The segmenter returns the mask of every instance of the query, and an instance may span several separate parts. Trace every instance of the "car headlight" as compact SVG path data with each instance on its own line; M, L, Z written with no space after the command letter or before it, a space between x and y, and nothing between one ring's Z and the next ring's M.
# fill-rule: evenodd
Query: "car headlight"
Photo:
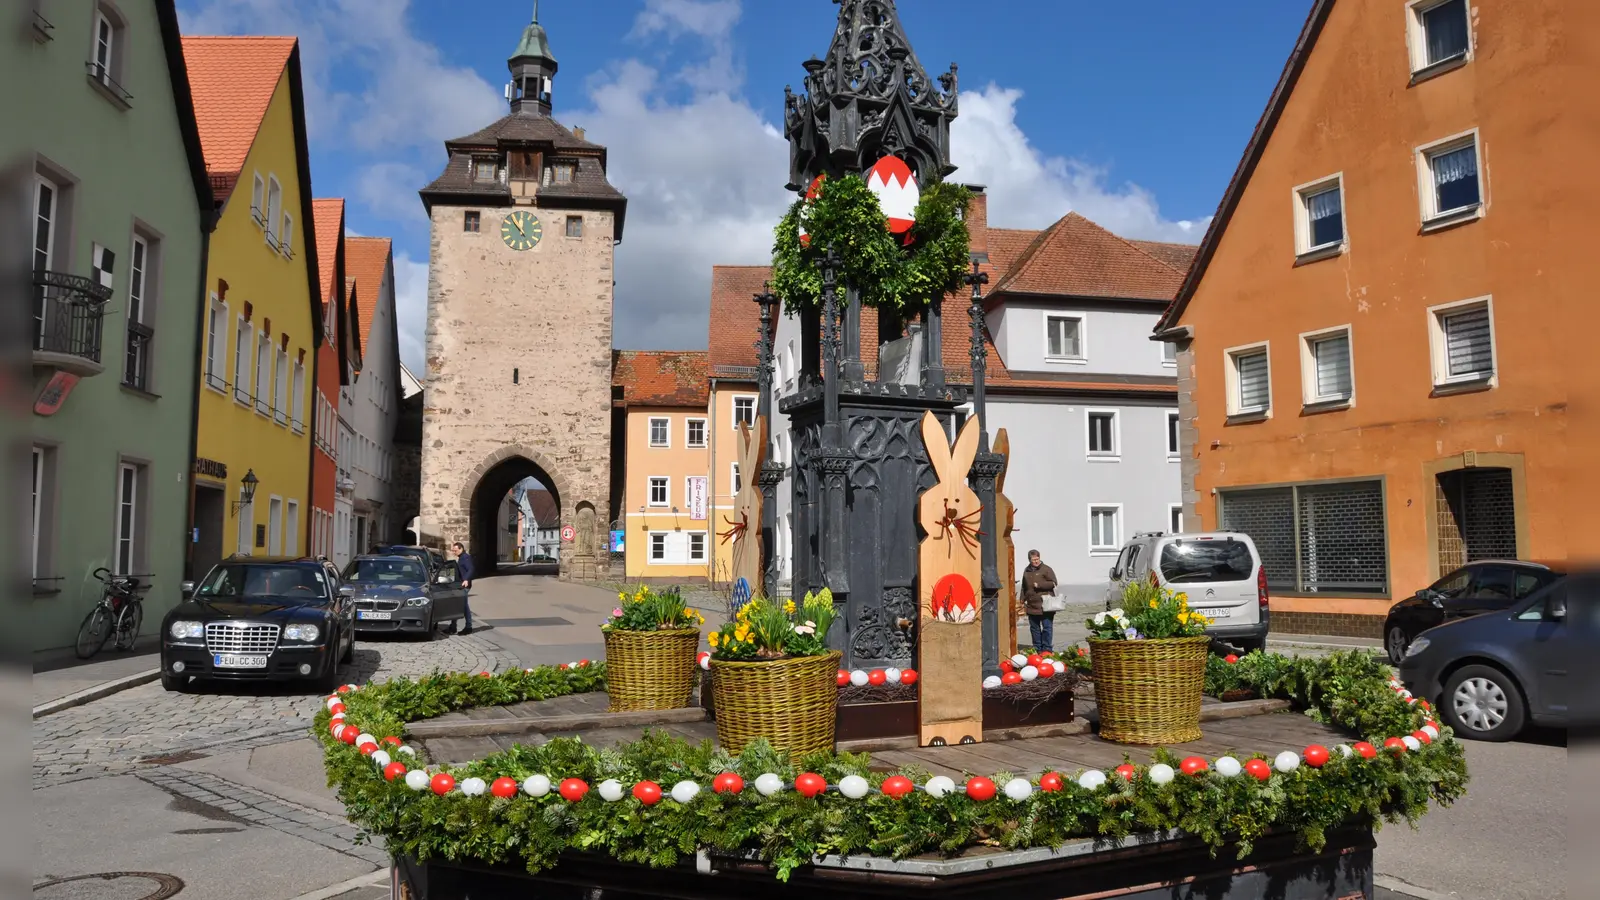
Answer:
M426 596L418 596L406 599L406 605L410 607L420 607L428 605L432 600Z
M1408 647L1405 654L1405 658L1410 658L1419 654L1426 650L1431 644L1431 640L1424 635L1415 639Z
M204 634L204 627L202 623L195 621L179 620L171 623L169 631L173 639L179 640L203 638Z
M317 640L320 634L318 626L310 624L292 624L285 627L282 633L283 638L290 641L313 642Z

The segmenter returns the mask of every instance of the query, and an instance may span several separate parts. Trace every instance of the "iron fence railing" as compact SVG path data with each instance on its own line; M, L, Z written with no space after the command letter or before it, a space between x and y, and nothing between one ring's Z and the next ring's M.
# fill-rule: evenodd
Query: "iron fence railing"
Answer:
M142 323L135 322L128 325L123 383L138 390L145 391L149 390L150 347L153 337L153 329Z
M34 275L35 311L33 337L33 350L77 356L96 363L100 363L102 326L105 305L111 295L111 290L85 277L40 269Z

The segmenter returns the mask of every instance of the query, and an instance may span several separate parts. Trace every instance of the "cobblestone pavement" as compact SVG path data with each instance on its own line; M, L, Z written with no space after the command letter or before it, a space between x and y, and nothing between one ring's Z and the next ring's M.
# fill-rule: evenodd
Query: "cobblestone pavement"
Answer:
M320 694L300 685L209 684L191 693L168 693L156 682L35 720L32 771L34 788L95 777L140 771L186 753L224 745L234 751L287 740L311 727ZM516 656L502 648L491 635L442 636L430 642L390 638L358 641L353 663L343 668L343 679L357 684L403 675L415 677L435 671L500 671L518 665Z

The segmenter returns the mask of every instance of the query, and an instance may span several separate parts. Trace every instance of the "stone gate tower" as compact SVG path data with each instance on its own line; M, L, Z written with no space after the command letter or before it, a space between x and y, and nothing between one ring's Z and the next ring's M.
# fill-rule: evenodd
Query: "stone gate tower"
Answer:
M428 544L467 543L481 569L494 568L500 501L509 487L533 475L557 496L563 528L559 570L563 579L593 580L606 569L610 481L613 248L621 238L627 199L606 180L606 149L552 119L552 84L558 67L536 12L508 62L511 78L506 90L510 114L472 134L445 142L449 160L442 174L420 192L431 221L420 527Z

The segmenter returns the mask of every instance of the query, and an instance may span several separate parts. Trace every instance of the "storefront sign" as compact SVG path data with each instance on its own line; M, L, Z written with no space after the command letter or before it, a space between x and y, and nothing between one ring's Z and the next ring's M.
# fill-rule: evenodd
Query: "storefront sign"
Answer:
M611 552L616 553L620 553L625 552L625 532L621 530L614 530L610 532L611 540Z
M688 501L692 520L701 521L708 520L708 478L704 476L692 476L687 479L688 493Z
M193 468L194 474L225 481L227 480L227 465L221 462L204 458L195 458Z

